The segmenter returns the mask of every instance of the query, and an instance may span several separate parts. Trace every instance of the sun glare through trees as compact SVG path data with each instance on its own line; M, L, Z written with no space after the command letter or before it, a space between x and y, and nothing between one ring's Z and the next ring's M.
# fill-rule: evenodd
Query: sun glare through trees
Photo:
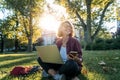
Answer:
M67 19L67 15L66 10L65 8L59 5L52 3L55 1L53 0L46 0L46 5L44 7L44 11L42 15L39 20L39 26L43 29L45 29L51 31L57 32L58 26L59 28L60 20L61 22L63 18L64 20Z

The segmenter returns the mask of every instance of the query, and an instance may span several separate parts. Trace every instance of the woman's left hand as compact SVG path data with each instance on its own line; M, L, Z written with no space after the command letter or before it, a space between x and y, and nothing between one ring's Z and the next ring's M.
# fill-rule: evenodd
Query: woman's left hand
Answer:
M71 54L69 54L68 53L67 58L70 59L74 60L74 56Z
M80 64L82 63L82 58L77 57L79 56L74 56L71 54L69 54L68 57L68 59L71 59L75 61Z
M72 59L74 60L78 63L82 64L80 63L82 63L82 58L80 58L76 56Z

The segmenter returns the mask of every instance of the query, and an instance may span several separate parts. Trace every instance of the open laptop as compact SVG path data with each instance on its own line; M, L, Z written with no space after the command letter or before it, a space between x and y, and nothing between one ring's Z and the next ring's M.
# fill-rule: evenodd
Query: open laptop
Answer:
M36 50L37 50L39 56L43 62L50 63L63 64L64 64L63 60L62 59L58 49L56 45L48 45L46 46L36 46Z

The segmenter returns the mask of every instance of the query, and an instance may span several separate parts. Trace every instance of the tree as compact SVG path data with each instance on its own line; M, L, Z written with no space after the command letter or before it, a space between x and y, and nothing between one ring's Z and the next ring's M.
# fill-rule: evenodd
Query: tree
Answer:
M1 38L2 36L1 40L2 38L1 43L2 41L1 45L1 49L3 49L2 51L4 51L4 47L6 48L7 46L11 46L12 49L13 45L14 44L9 45L5 43L9 42L12 43L9 41L6 42L7 37L8 38L12 39L14 34L12 30L13 30L13 27L15 23L14 21L14 17L10 16L12 17L7 17L7 19L1 20L0 27L0 32L2 33Z
M17 27L19 22L20 24L19 20L22 20L19 18L22 18L23 26L25 30L27 39L28 39L28 51L30 51L31 53L32 49L32 44L33 40L32 42L33 34L33 20L35 23L35 17L38 16L39 12L40 14L41 8L40 10L40 5L41 4L43 4L39 2L43 1L41 0L3 0L7 3L4 3L8 6L7 7L9 10L12 9L14 15L15 13L16 17L16 25ZM19 16L20 14L21 16L22 17ZM40 3L39 5L38 3L39 3Z
M108 8L113 2L115 0L70 0L66 1L68 2L68 5L66 6L70 8L67 9L71 11L70 12L72 11L71 15L72 14L73 16L73 11L76 17L77 15L77 18L83 29L84 33L84 40L86 43L87 44L92 43L93 41L96 37L103 26L103 22L105 19L104 20L105 16L105 13L109 11ZM63 4L67 4L67 3L65 3ZM110 17L110 14L109 15Z

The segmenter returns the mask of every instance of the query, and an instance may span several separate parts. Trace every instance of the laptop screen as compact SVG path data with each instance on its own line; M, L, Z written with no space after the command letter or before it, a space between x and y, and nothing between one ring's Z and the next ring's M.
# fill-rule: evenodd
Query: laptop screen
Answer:
M62 59L59 51L56 45L48 45L46 46L36 46L36 48L38 55L41 59L43 62L50 63L63 64L64 64L63 60Z

